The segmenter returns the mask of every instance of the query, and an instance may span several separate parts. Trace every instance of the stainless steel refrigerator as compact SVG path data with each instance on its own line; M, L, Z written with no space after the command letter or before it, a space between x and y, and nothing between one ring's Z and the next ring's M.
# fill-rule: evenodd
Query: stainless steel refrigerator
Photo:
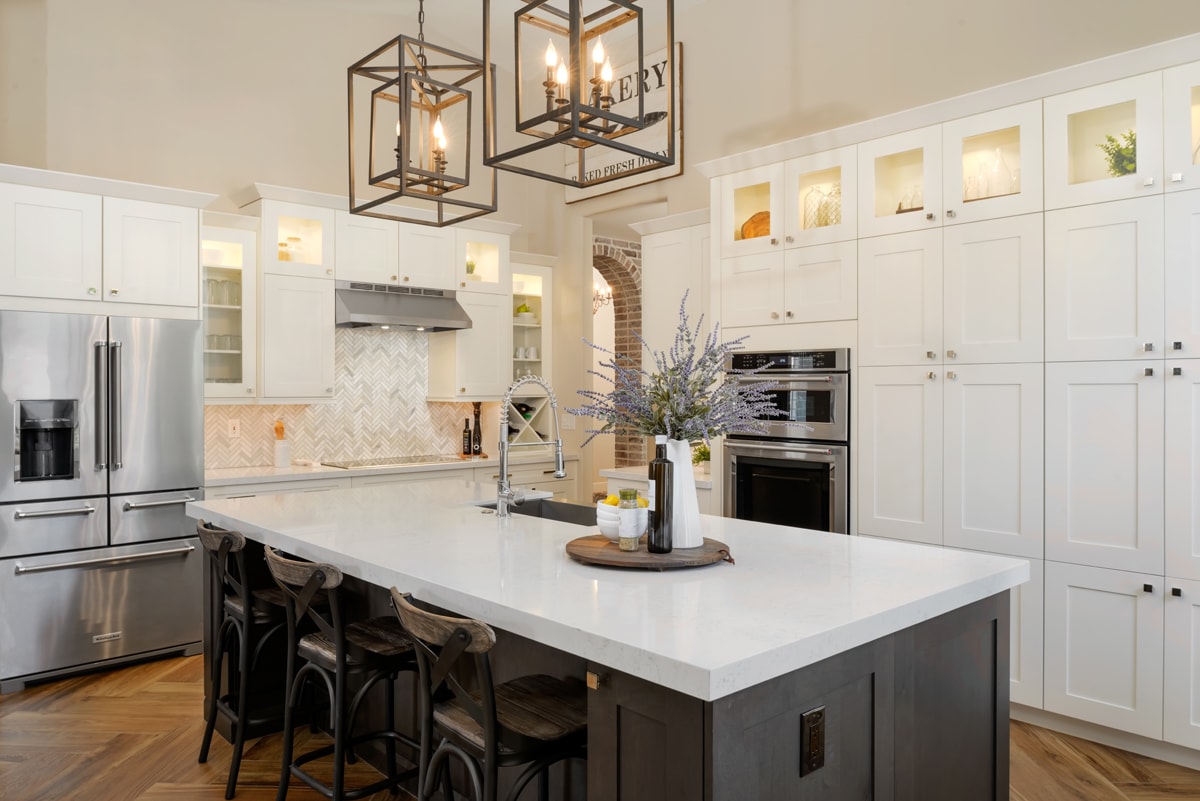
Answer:
M0 694L22 688L25 683L104 665L176 652L197 653L201 647L202 557L192 521L183 514L185 502L203 497L203 390L200 321L192 321L0 311Z

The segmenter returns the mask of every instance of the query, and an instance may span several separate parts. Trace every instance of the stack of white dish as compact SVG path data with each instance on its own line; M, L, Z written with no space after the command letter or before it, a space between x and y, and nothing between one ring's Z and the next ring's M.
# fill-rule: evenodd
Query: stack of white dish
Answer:
M601 533L614 542L618 540L619 524L619 508L600 501L597 505L597 524ZM648 524L648 509L640 506L637 510L638 520L637 526L640 533L644 533Z

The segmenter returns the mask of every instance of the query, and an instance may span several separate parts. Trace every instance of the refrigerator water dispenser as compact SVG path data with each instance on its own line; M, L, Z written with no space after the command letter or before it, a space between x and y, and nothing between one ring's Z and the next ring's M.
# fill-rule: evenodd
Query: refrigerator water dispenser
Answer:
M16 417L18 456L14 478L19 482L78 478L78 404L76 400L24 400L16 402Z

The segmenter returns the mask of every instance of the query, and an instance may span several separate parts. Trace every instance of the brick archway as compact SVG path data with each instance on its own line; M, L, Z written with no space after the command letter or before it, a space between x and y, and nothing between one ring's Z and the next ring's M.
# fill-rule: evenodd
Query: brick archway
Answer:
M633 334L641 329L641 247L639 243L599 237L593 240L593 266L601 275L611 288L614 313L614 351L628 355L637 367L641 365L643 354L641 345ZM617 434L614 445L614 463L616 467L644 464L646 460L644 437Z

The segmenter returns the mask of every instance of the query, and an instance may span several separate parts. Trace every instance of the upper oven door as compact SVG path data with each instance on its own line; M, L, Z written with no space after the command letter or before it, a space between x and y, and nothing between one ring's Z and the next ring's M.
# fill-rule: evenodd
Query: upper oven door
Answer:
M763 374L738 378L740 383L775 382L776 387L768 392L772 403L782 414L777 416L760 418L766 427L764 435L771 438L808 439L842 442L849 441L849 375L843 373L804 375L773 375Z

